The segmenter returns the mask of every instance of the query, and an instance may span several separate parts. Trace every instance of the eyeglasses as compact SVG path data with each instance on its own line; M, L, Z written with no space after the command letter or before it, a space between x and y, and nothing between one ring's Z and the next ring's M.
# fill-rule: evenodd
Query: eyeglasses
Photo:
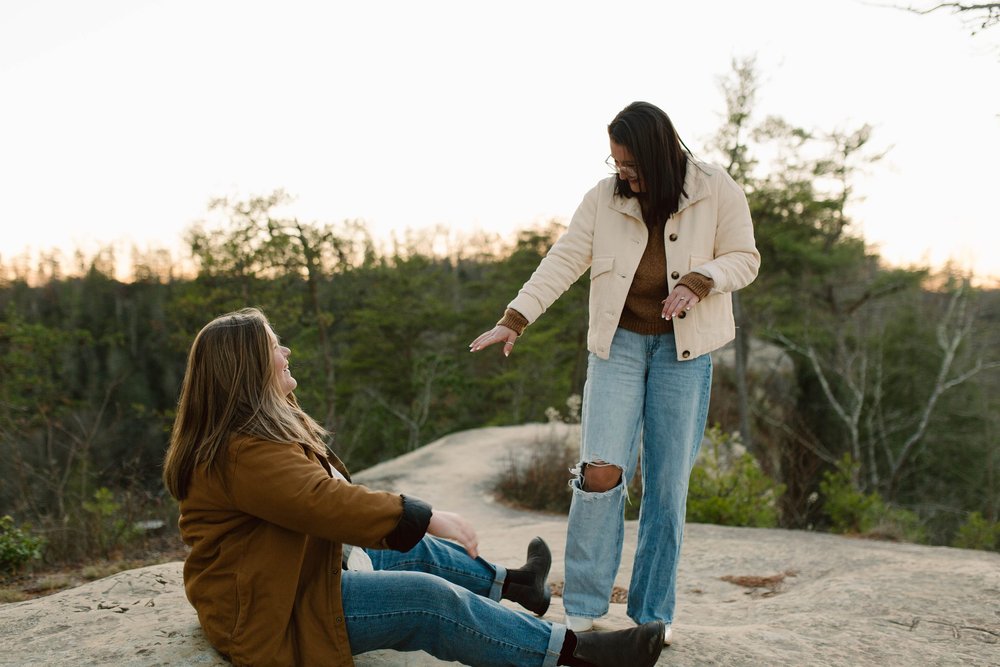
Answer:
M605 164L621 177L627 180L636 179L638 176L638 168L634 164L626 165L619 165L610 154L605 161Z

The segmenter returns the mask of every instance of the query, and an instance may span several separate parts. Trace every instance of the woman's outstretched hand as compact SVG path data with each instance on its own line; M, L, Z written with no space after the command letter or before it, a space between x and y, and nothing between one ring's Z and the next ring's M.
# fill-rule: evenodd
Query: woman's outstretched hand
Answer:
M470 557L478 558L478 538L475 530L469 522L457 513L433 510L427 532L433 536L455 541L462 545Z
M497 325L492 329L482 334L473 341L470 345L470 351L476 352L484 348L497 343L503 343L503 350L504 356L509 356L512 351L518 335L514 330L502 325Z

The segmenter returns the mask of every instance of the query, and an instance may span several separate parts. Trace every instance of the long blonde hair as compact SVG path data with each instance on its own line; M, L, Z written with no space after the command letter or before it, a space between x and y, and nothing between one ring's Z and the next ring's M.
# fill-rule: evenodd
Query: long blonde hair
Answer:
M206 463L217 471L230 441L235 435L244 434L276 442L299 443L325 456L328 432L300 408L293 394L282 395L273 362L273 342L267 317L257 308L247 308L215 318L199 331L190 349L169 447L164 460L163 480L171 495L179 500L186 497L192 474L197 465Z

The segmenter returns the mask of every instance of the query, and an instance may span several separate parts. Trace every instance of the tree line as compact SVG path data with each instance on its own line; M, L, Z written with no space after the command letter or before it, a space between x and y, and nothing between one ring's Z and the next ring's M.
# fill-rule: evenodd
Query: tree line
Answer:
M31 523L69 556L87 554L85 534L96 506L130 509L127 519L175 511L158 480L188 347L199 328L218 314L250 305L262 307L291 349L300 403L333 433L332 447L357 471L460 429L545 420L545 410L582 391L586 371L587 275L574 285L521 339L513 356L468 353L468 342L493 323L563 229L560 222L522 231L509 244L488 236L447 240L448 232L416 234L378 248L362 222L311 223L276 214L287 195L280 191L242 201L217 200L209 207L225 222L192 226L185 238L196 272L178 276L164 253L135 258L131 282L117 281L107 252L91 259L79 275L64 275L54 254L47 258L41 282L8 265L0 282L0 512ZM959 270L887 267L854 231L847 209L855 181L880 154L872 148L871 128L826 132L803 129L782 119L754 117L757 77L753 60L742 60L721 83L728 114L704 156L725 166L747 191L763 261L759 279L739 294L735 363L718 364L709 423L738 432L766 473L786 488L780 509L783 526L823 526L815 496L825 472L848 469L852 488L918 514L932 542L947 543L970 512L996 523L1000 506L997 436L999 414L998 292L976 288ZM781 367L763 362L762 345L787 363Z

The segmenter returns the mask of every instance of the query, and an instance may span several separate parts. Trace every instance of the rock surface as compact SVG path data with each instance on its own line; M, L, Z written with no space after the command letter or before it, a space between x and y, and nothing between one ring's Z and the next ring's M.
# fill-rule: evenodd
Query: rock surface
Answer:
M1000 554L947 548L867 541L815 533L688 524L679 575L675 644L664 651L658 665L811 665L855 667L861 665L1000 665ZM0 606L0 665L112 665L227 665L205 640L183 592L180 562L125 572L44 598ZM525 544L535 535L544 536L554 551L552 581L561 581L565 525L564 517L517 511L494 502L489 488L491 479L506 461L545 439L562 436L557 427L543 424L459 432L418 450L355 475L355 481L374 487L407 491L443 509L460 511L477 525L483 555L511 567L522 564ZM449 665L425 655L381 651L357 657L359 667ZM636 524L629 522L618 585L627 588L635 540ZM623 604L612 604L610 614L596 623L599 630L629 626ZM545 618L559 622L563 612L557 597Z

